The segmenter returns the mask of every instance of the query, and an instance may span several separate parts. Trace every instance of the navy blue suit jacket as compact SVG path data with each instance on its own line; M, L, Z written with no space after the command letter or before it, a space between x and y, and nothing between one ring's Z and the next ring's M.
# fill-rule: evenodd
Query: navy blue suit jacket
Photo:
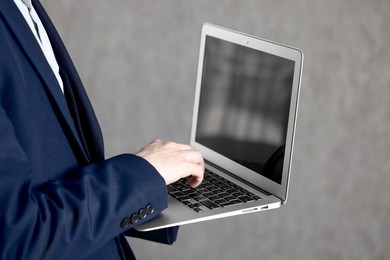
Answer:
M169 244L176 240L177 228L165 229L159 231L142 233L134 231L134 227L154 217L167 207L167 190L163 179L149 163L142 158L129 154L123 154L110 159L104 159L103 140L97 120L79 77L65 48L53 25L39 2L33 0L33 4L45 27L62 70L62 75L66 77L66 86L71 88L75 108L71 111L55 77L28 25L12 0L0 0L0 207L0 259L132 259L133 255L123 235L130 235ZM145 208L148 204L154 206L154 211L134 224L129 221L129 217Z

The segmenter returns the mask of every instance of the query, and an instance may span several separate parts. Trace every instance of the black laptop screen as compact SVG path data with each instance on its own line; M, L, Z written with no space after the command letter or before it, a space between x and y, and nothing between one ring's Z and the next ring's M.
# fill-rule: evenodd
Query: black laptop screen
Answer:
M205 53L204 58L197 127L195 138L197 142L222 155L253 170L276 183L281 183L283 165L284 151L288 121L294 70L294 61L256 50L209 36L206 36Z

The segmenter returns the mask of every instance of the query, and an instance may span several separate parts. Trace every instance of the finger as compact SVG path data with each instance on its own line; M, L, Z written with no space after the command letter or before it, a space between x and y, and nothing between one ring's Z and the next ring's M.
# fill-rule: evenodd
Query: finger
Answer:
M152 140L150 144L161 143L162 141L163 140L157 138L153 140Z
M189 182L188 184L191 188L195 188L203 181L204 173L204 166L198 164L196 165L192 164L191 167L187 168L190 170L188 175L190 176Z
M197 164L204 165L204 161L203 156L199 151L195 150L185 150L187 151L183 151L184 157L186 161Z
M194 188L198 187L201 183L203 179L201 180L197 179L199 178L191 177L188 183L188 186L192 188Z

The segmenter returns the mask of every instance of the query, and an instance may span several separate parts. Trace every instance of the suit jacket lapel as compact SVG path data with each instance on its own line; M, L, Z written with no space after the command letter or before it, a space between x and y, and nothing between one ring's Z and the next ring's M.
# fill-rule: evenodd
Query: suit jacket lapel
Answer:
M100 161L104 159L104 146L103 139L99 124L89 99L80 78L66 49L62 41L50 19L39 1L33 0L33 4L47 32L59 63L62 68L68 77L70 90L73 94L75 103L78 111L78 116L80 120L83 134L82 138L83 138L87 146L88 153L92 162Z
M26 57L28 58L39 74L44 82L46 87L59 111L70 130L73 138L76 142L81 153L84 157L83 160L88 161L87 157L83 149L68 108L63 94L56 78L41 49L30 29L26 23L20 21L24 21L24 18L12 0L7 1L0 1L0 11L2 16L4 17L15 36L21 47L25 52Z

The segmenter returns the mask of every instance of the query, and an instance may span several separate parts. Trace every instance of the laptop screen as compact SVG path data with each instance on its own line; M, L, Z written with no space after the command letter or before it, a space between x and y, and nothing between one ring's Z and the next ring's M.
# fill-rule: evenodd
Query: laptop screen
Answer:
M195 140L204 146L238 163L279 184L282 180L283 161L287 131L295 62L284 58L210 36L206 36L205 48L197 125Z

